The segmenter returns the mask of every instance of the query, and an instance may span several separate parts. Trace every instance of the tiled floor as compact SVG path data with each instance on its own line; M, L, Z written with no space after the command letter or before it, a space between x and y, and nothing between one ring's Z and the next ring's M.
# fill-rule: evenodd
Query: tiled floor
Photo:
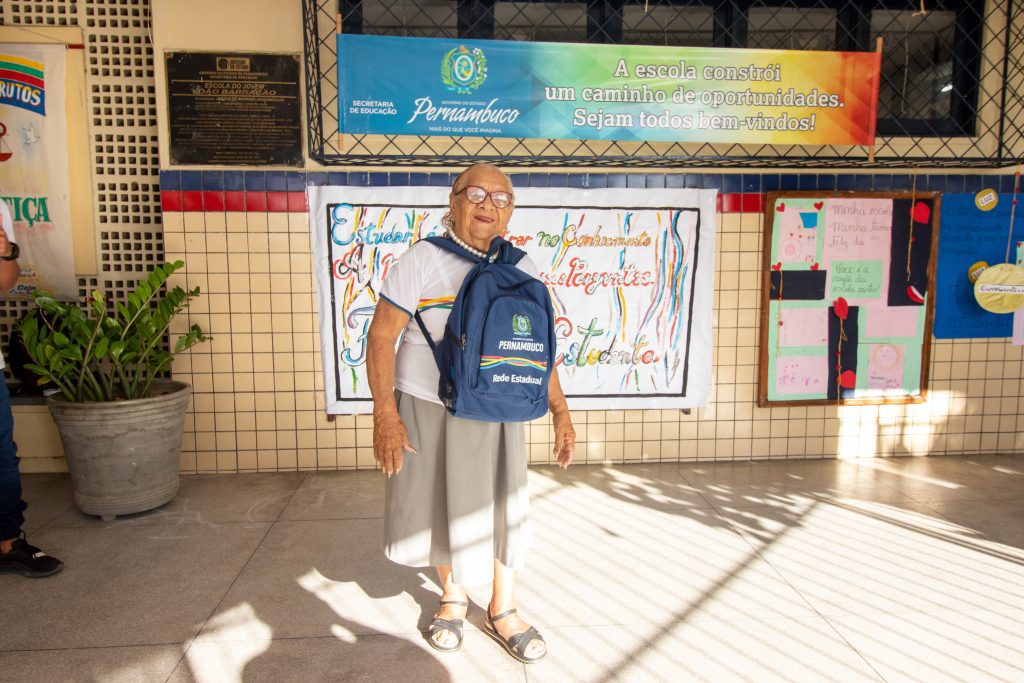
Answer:
M539 665L521 666L480 631L487 587L475 589L464 648L446 656L429 649L422 634L436 605L433 572L392 565L380 553L383 481L375 471L184 477L178 498L160 510L104 523L76 512L66 475L25 476L30 539L68 564L62 575L39 581L1 575L0 680L7 681L485 681L768 681L1024 681L1024 455L877 460L581 467L531 470L536 547L521 578L520 607L548 639L551 654Z

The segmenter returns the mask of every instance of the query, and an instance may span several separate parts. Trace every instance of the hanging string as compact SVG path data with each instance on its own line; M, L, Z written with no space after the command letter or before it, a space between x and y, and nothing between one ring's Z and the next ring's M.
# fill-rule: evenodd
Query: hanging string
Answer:
M910 223L906 264L906 269L907 281L910 282L911 278L911 260L914 238L914 211L916 203L916 188L918 167L915 164L912 176L912 193L910 211Z
M1014 228L1015 218L1015 212L1018 200L1021 170L1021 165L1018 164L1015 172L1014 185L1011 205L1009 229L1005 256L1004 263L1010 263L1010 252Z

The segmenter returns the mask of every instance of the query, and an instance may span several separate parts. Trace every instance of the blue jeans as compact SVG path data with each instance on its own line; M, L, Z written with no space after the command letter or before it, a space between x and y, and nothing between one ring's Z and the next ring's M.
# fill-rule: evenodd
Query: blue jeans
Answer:
M15 538L20 534L24 519L23 512L28 505L22 500L22 492L16 445L13 440L13 417L9 392L3 377L0 375L0 541Z

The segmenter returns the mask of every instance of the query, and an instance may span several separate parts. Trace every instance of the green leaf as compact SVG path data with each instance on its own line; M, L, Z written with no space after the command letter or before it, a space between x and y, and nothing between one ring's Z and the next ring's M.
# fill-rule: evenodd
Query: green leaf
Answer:
M55 332L53 336L53 340L54 344L57 348L64 348L69 345L69 341L67 337L63 334L59 332Z
M47 369L40 366L34 363L25 363L24 367L34 373L45 377L49 377L51 373Z
M96 346L95 353L97 359L101 360L106 357L110 344L110 339L106 337L102 337L99 341Z

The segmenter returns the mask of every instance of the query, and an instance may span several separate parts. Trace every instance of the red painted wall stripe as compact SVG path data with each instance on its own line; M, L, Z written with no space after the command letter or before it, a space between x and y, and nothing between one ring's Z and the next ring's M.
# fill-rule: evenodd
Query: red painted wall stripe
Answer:
M174 191L166 190L161 192L161 204L164 211L204 212L209 211L268 212L308 212L307 196L303 191L268 191L254 192L232 191ZM716 207L719 212L732 213L759 213L763 211L764 195L760 193L718 193Z

